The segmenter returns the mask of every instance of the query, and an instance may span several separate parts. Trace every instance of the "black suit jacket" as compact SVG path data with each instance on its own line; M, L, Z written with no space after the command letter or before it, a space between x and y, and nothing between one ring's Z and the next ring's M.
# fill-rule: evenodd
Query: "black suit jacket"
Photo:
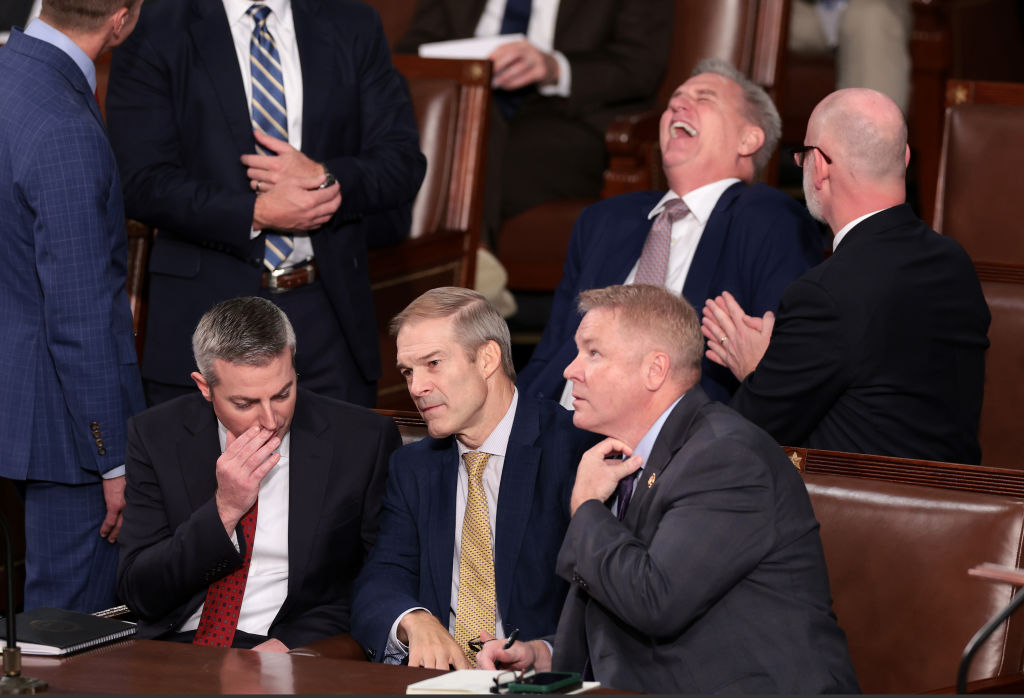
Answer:
M557 573L573 582L558 625L553 661L556 670L582 671L587 659L598 681L621 689L667 694L856 692L858 687L843 633L833 616L825 559L809 498L798 472L768 434L694 387L677 403L658 436L621 522L597 499L586 502L574 513L558 558Z
M203 602L208 585L242 565L245 538L238 532L242 552L236 551L220 521L214 498L217 485L215 467L220 451L217 421L211 405L198 392L152 408L130 420L127 453L127 487L118 582L119 597L140 617L139 637L157 637L177 631ZM350 587L376 537L378 516L391 452L402 443L391 419L362 408L299 389L291 431L289 479L288 595L267 634L292 647L349 630Z
M850 230L830 257L797 280L784 292L769 346L757 369L744 380L731 405L786 445L965 463L981 462L977 431L983 393L985 354L990 314L971 260L958 243L931 230L905 204L873 215Z
M121 170L127 214L159 229L150 261L150 306L143 367L144 379L186 385L193 366L189 338L201 315L215 303L231 297L259 294L264 237L250 238L255 197L239 157L255 151L250 112L223 3L207 0L146 0L137 29L113 56L106 108L111 140ZM376 10L353 0L291 0L303 80L302 151L313 160L324 163L339 181L343 200L333 219L310 235L320 275L358 371L370 382L381 374L376 327L367 269L367 244L395 242L408 233L412 204L425 170L415 117L404 80L393 68L386 40Z
M554 48L566 56L572 72L571 96L567 98L546 98L536 94L526 100L521 108L535 110L542 104L554 115L581 119L602 133L616 114L650 107L665 70L671 41L673 3L667 0L561 0L555 25ZM419 0L409 31L396 45L396 51L415 52L421 43L472 37L486 4L486 0Z

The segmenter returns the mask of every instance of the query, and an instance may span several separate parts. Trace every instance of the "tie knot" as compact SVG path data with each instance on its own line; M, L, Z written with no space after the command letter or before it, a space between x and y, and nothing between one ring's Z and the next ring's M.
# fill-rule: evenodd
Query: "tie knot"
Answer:
M666 202L662 215L667 216L672 223L676 222L687 215L689 209L685 203L679 198L673 198Z
M470 478L478 481L482 479L482 476L490 454L482 452L475 451L464 453L463 458Z
M254 4L246 11L255 21L257 25L264 25L271 11L268 6L260 4Z

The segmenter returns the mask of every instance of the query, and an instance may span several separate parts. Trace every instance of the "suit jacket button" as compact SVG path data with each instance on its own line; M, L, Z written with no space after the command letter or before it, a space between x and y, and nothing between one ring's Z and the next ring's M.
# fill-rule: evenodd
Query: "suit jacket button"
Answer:
M368 648L367 651L368 655L371 659L375 658L376 654L374 649L372 648Z
M98 429L99 426L97 422L94 421L89 423L91 424L89 425L91 429Z
M106 455L106 449L102 447L99 447L97 453L101 456Z
M105 447L104 446L104 443L102 439L98 438L96 440L96 445L101 448Z

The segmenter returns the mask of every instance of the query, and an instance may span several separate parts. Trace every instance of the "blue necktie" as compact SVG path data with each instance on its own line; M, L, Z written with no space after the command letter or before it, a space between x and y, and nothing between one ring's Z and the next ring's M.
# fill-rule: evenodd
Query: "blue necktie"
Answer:
M502 35L519 33L526 34L528 29L531 11L532 0L507 0L500 31ZM495 101L506 119L511 119L515 114L521 101L528 92L533 89L531 85L514 91L500 90L495 93Z
M252 79L252 120L255 127L276 138L287 141L288 137L287 114L281 63L275 42L265 23L271 11L266 5L254 4L246 11L255 21L250 47L250 64ZM264 266L269 270L274 270L285 260L294 248L293 236L267 232L265 238ZM256 148L258 153L266 155L274 154L257 143Z

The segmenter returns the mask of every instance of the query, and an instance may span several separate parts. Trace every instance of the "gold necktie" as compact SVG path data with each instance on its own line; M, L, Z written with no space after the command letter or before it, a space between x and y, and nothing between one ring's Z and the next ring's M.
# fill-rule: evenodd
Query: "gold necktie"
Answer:
M468 642L478 636L484 630L492 634L495 630L495 592L493 558L491 548L488 509L482 482L483 472L490 454L478 452L466 452L463 457L468 473L468 492L461 537L461 551L459 565L459 582L456 615L455 640L475 668L475 653L468 647Z

